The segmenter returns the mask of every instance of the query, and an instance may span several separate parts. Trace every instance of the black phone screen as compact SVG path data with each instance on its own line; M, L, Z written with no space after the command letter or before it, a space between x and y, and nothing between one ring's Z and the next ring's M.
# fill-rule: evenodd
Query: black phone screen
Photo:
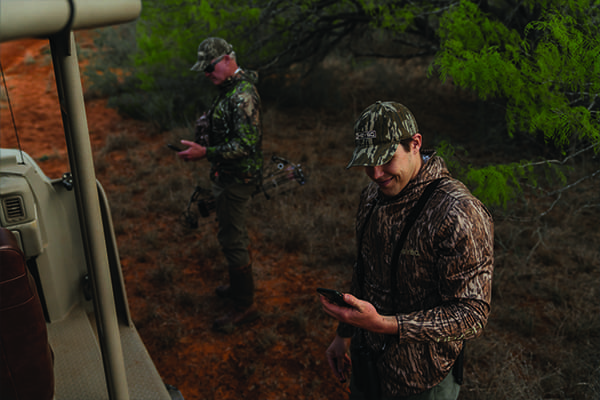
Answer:
M323 288L317 288L317 292L326 297L329 302L336 305L346 307L351 307L349 304L344 301L342 293L336 290Z
M169 143L168 145L167 143L167 147L172 150L179 152L183 151L183 149L181 149L174 145Z

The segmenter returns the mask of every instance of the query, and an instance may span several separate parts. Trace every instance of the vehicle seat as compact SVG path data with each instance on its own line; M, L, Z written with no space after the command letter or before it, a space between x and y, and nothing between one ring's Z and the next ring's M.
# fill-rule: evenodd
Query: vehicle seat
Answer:
M41 302L37 292L35 281L26 266L24 255L19 246L15 237L8 229L0 227L0 399L37 400L52 399L54 394L53 354L48 341L47 329Z

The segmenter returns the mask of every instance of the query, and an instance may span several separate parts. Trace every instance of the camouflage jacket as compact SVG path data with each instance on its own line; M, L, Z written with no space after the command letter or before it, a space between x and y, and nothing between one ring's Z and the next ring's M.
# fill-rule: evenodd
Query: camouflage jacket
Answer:
M211 165L211 179L225 183L234 182L257 182L262 175L263 160L262 147L262 133L260 109L261 101L255 86L258 76L256 72L239 70L237 73L219 86L219 93L208 113L208 135L207 158Z
M431 153L424 153L425 162L417 175L395 198L383 198L374 182L362 191L357 218L357 236L363 231L357 262L362 262L364 274L361 296L355 267L350 292L373 304L381 315L396 315L399 328L398 337L364 331L364 340L369 348L379 356L377 365L383 393L392 396L407 396L422 392L440 383L450 371L463 346L463 341L478 336L486 324L490 309L493 266L493 222L490 214L459 180L452 179L442 159ZM402 249L396 271L396 289L390 288L392 254L404 226L407 215L418 200L428 183L440 177L444 177L411 229ZM350 337L361 330L345 324L339 324L338 334L343 337ZM373 211L367 221L367 214L372 207Z

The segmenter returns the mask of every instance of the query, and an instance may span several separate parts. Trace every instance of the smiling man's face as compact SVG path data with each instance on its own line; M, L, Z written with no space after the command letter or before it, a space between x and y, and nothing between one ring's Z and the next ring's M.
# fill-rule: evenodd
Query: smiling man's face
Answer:
M377 183L383 195L390 197L395 196L401 192L411 179L417 176L422 164L420 152L421 142L421 134L415 134L409 144L409 151L406 151L402 145L399 145L391 160L385 164L377 166L365 166L365 172L370 179Z

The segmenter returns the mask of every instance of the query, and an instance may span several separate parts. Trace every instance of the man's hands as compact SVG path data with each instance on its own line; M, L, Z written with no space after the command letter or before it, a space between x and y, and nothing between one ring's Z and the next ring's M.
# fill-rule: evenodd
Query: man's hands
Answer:
M360 300L347 292L344 296L344 301L349 304L352 308L338 306L328 302L324 296L320 296L322 307L325 312L339 321L360 328L377 333L394 335L398 334L398 324L395 316L386 316L380 315L372 304L366 301Z
M360 328L373 332L392 335L398 335L398 324L395 316L386 316L380 315L372 304L366 301L360 300L350 294L347 293L343 295L345 302L349 304L353 308L338 306L329 302L324 296L320 296L322 307L325 312L339 321ZM351 359L348 354L351 338L342 338L337 334L325 353L329 364L335 376L340 382L344 382L348 379L351 369Z
M189 147L185 150L177 153L178 157L184 161L194 161L199 160L206 157L207 148L197 143L190 141L185 140L181 140L182 144Z
M337 335L336 336L326 352L326 356L329 364L334 374L339 381L343 383L346 382L349 377L351 370L351 359L348 353L351 339L349 338L343 338Z

